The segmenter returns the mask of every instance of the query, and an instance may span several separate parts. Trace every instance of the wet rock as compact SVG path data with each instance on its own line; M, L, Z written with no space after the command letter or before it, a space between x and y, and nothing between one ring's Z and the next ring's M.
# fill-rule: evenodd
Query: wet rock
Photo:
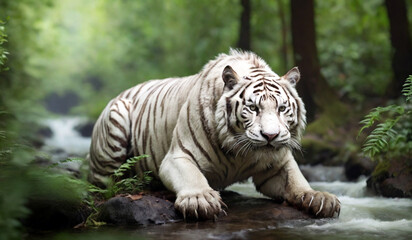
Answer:
M46 126L43 126L38 130L36 135L37 135L44 138L49 138L53 136L53 133L50 127Z
M177 221L181 218L175 210L172 202L153 196L141 196L135 199L128 197L122 197L118 196L110 199L101 205L98 220L101 221L113 224L122 225L137 225L160 224Z
M244 196L232 191L222 191L221 194L223 200L228 207L227 213L228 215L219 219L220 222L243 222L247 226L249 222L253 222L257 220L266 221L297 220L302 219L307 219L311 218L309 215L292 207L287 205L284 203L280 203L268 198L256 198Z
M325 165L340 165L339 150L335 146L322 139L316 137L310 136L306 136L302 141L302 153L296 153L295 156L296 159L299 164L305 164L316 165L320 164Z
M80 99L78 95L73 91L67 91L61 94L56 93L52 93L46 96L45 101L44 99L46 109L50 111L51 112L61 114L68 114L73 107L78 105L80 101Z
M368 158L358 156L354 156L349 158L349 159L344 165L345 170L345 174L348 180L353 181L357 180L360 176L369 176L372 172L376 165L374 162L373 162Z
M73 128L78 132L79 132L82 137L91 137L92 135L93 128L94 126L94 122L85 122L87 123L83 123L76 126Z
M400 159L394 159L380 162L376 167L372 175L367 181L367 187L376 193L385 197L395 197L412 198L412 168L410 159L406 158Z
M35 133L35 135L29 137L28 139L31 144L34 148L39 149L45 145L45 140L53 136L53 133L50 127L45 126L41 126ZM36 126L36 124L34 124L32 125Z
M182 216L174 209L173 202L157 197L143 195L134 200L129 197L115 197L110 199L101 206L101 212L97 220L118 225L140 225L161 224L173 222L182 221ZM228 205L227 216L221 213L218 219L218 223L237 224L243 224L246 226L258 220L271 221L296 220L301 219L307 219L311 218L309 215L285 204L277 203L273 200L265 198L257 198L247 197L231 191L221 191L222 200ZM194 221L193 219L188 221Z

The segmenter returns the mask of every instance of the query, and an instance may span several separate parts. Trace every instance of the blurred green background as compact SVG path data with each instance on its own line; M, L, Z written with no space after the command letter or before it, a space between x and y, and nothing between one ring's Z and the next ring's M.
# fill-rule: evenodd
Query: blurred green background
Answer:
M123 90L148 79L190 75L198 72L206 62L222 52L228 52L229 48L238 46L242 7L239 1L183 1L120 1L91 0L87 1L73 0L69 1L59 0L21 0L17 1L1 1L1 18L6 22L8 41L5 46L10 53L8 63L9 71L3 73L1 82L2 102L10 109L38 106L51 93L61 94L73 90L79 98L78 107L70 111L74 114L84 114L96 118L109 99ZM383 0L353 1L316 1L315 9L316 37L321 71L327 81L343 96L357 104L364 104L368 97L385 97L385 91L394 77L391 65L392 51L390 39L389 22ZM282 74L295 65L292 47L290 1L252 1L252 9L250 17L250 48L267 61L275 72Z
M50 189L49 195L59 190L53 181L37 181L39 175L49 175L31 163L40 154L35 146L39 124L42 120L59 115L85 116L94 121L111 98L125 89L150 79L191 75L200 71L203 65L220 53L227 53L230 48L240 48L253 51L266 60L275 72L282 75L297 64L302 72L300 91L308 107L309 121L308 134L316 134L319 139L336 140L341 147L352 152L360 152L361 142L355 142L356 134L360 127L358 123L371 108L388 103L397 103L401 93L400 89L408 74L412 74L412 50L410 37L412 17L412 5L410 1L358 0L333 1L279 0L211 0L203 1L181 0L144 0L138 1L111 0L0 0L0 198L0 224L7 239L12 238L19 239L25 231L19 220L24 219L30 213L24 205L37 189ZM69 188L79 196L83 193ZM388 14L391 6L395 14ZM315 23L314 28L305 23ZM402 29L396 32L396 25Z

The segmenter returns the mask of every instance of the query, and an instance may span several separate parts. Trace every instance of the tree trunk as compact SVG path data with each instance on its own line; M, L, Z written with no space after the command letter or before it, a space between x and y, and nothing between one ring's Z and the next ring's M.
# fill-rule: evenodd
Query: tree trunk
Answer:
M251 40L250 27L250 23L251 9L250 0L240 0L243 8L243 10L241 14L240 28L239 33L238 47L244 50L251 50Z
M278 7L279 11L278 12L280 20L281 26L281 50L280 48L282 63L283 71L287 71L289 66L288 61L289 52L288 49L288 43L287 39L288 33L288 26L286 18L285 10L285 6L284 5L283 0L278 0Z
M394 73L394 79L391 85L388 89L389 96L394 97L399 97L401 93L402 86L408 76L412 74L412 48L411 39L408 22L407 11L405 0L385 0L385 4L389 20L390 28L390 35L391 43L393 50L392 62L392 66Z
M339 102L336 92L330 88L324 77L321 75L319 59L317 54L316 37L314 14L314 0L291 0L291 17L292 39L292 43L294 51L294 58L295 64L300 68L302 79L297 85L297 89L305 104L307 111L308 122L312 121L318 113L322 112L333 103Z

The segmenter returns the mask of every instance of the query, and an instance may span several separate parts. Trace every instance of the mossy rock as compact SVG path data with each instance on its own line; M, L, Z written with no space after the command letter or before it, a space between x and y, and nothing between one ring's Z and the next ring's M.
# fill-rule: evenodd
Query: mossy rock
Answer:
M337 156L339 155L339 150L337 147L325 140L310 136L304 137L301 143L302 145L302 154L299 153L295 154L296 159L299 164L307 164L314 165L318 164L329 165L336 165Z
M360 176L370 176L375 168L377 164L370 159L362 156L363 155L357 154L353 154L349 157L348 161L346 161L344 165L345 171L345 175L348 180L353 181L357 180Z
M393 197L412 198L412 168L410 159L406 158L401 158L388 160L380 162L376 167L372 175L367 181L367 187L373 191L377 194L386 197Z
M358 122L350 122L347 117L348 115L345 110L345 106L338 104L339 105L326 111L322 114L314 121L308 124L307 128L301 143L303 152L303 154L295 154L297 161L301 164L309 164L313 165L320 164L332 166L345 164L347 161L359 151L359 146L353 142L358 130Z

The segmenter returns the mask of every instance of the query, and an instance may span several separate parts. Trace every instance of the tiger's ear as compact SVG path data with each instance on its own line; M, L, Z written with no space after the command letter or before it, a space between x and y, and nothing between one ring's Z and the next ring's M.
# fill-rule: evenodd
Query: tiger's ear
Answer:
M233 89L233 86L237 84L239 80L237 73L236 73L229 65L225 67L222 74L222 78L225 84L225 87L228 87L228 89Z
M300 72L298 68L299 67L294 67L286 73L283 77L285 79L289 81L292 86L294 86L299 82L300 78Z

